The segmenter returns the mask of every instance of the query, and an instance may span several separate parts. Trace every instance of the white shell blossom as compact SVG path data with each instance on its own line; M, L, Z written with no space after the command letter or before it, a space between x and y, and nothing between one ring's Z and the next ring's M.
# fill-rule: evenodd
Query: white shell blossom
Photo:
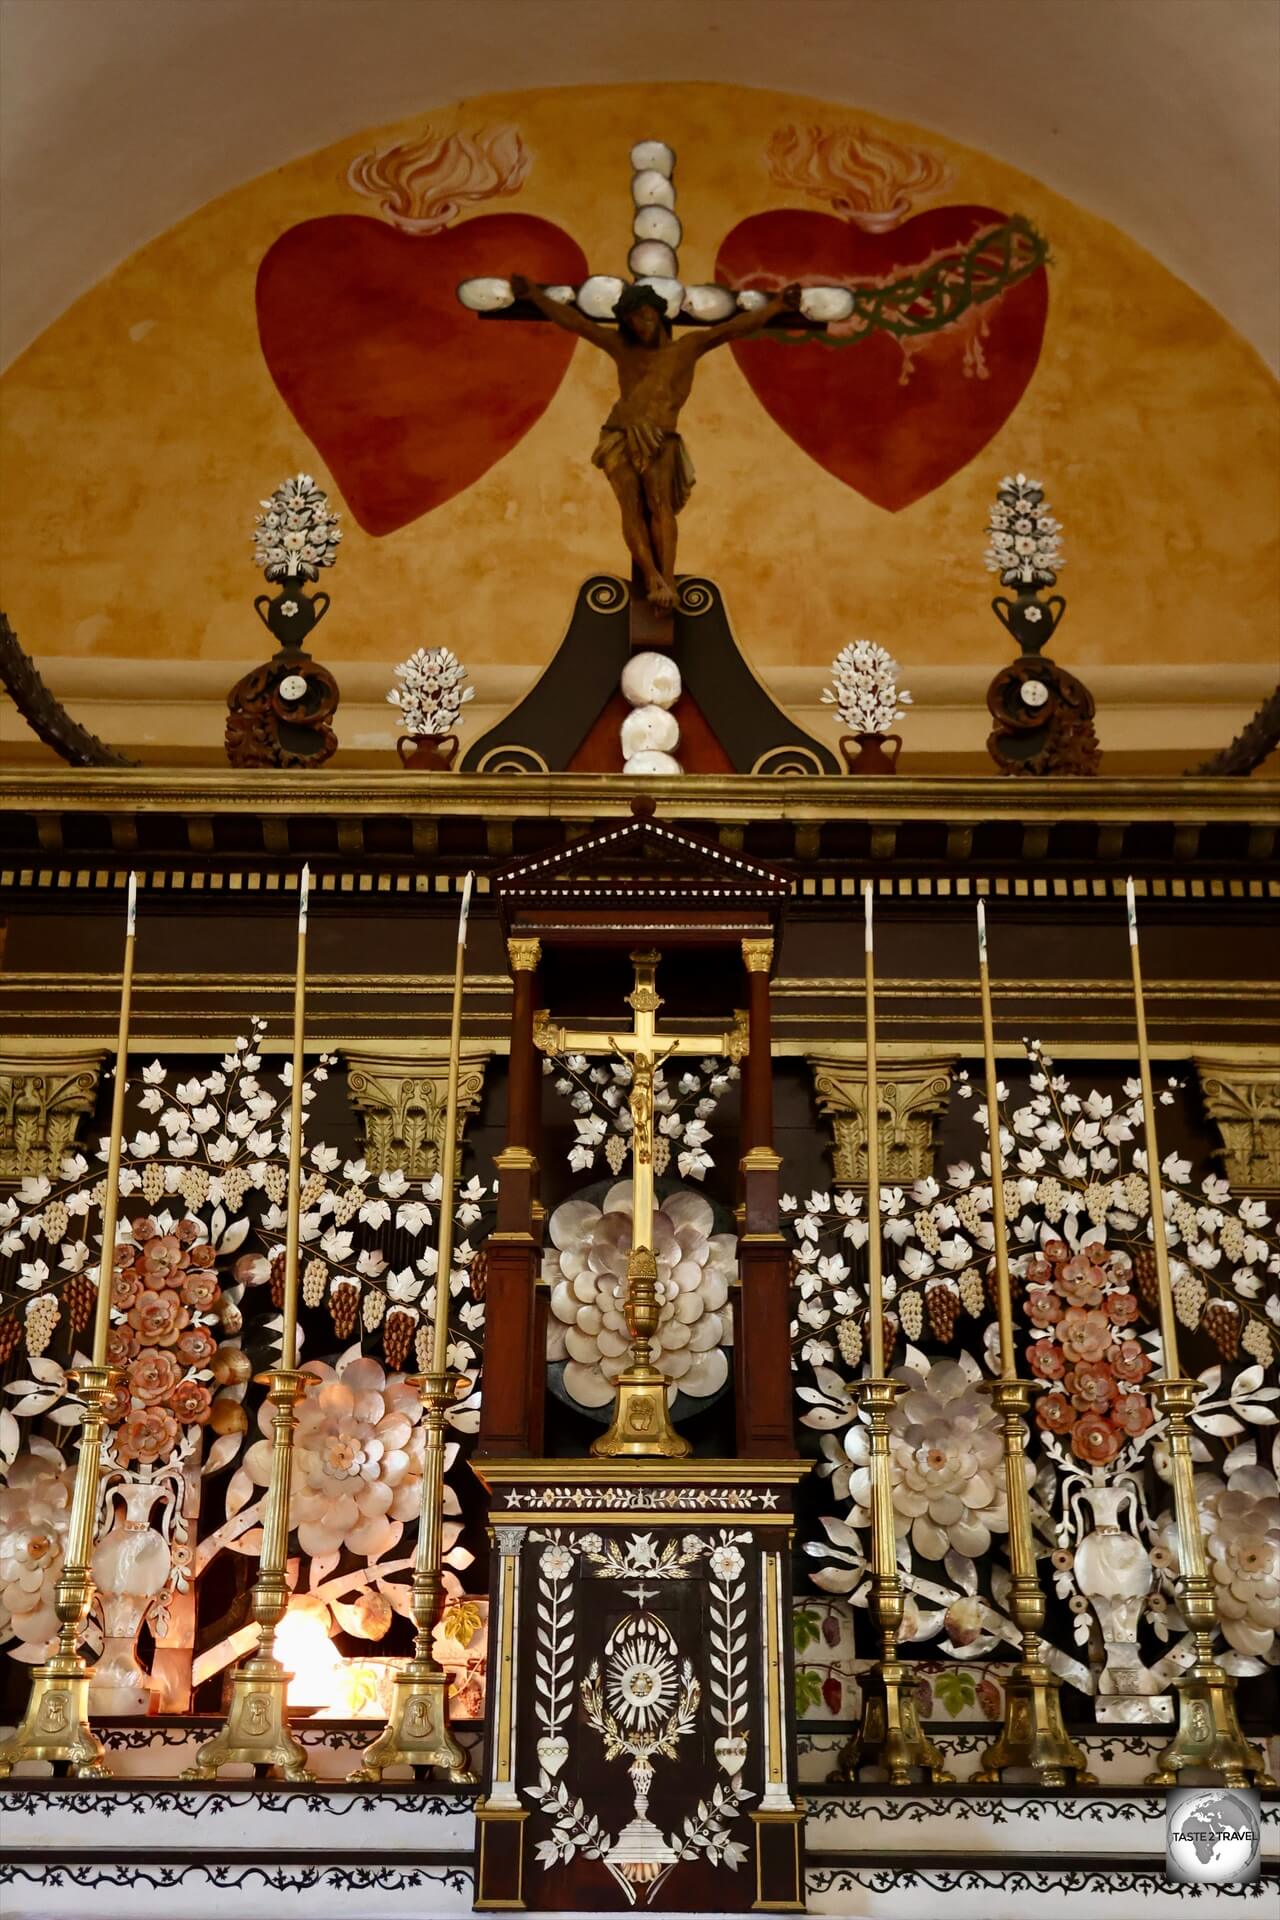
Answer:
M899 665L886 649L864 639L845 645L830 667L835 687L823 689L821 698L824 703L835 705L839 719L852 731L860 733L885 733L903 716L903 709L912 702L910 693L898 687Z
M1232 1472L1224 1482L1212 1474L1197 1474L1195 1485L1220 1625L1227 1642L1240 1654L1266 1658L1272 1651L1280 1618L1280 1493L1275 1475L1259 1465L1245 1465ZM1162 1543L1176 1561L1177 1533L1175 1516L1170 1512L1163 1520Z
M301 1399L297 1410L290 1523L304 1552L313 1556L333 1553L344 1546L370 1560L378 1558L398 1542L405 1522L418 1517L425 1438L418 1395L401 1374L388 1377L377 1360L353 1356L335 1368L315 1361L303 1368L320 1382ZM250 1447L242 1465L259 1488L269 1483L271 1443L267 1437ZM271 1432L271 1406L264 1401L258 1421L265 1436Z
M59 1623L54 1607L56 1583L63 1569L65 1543L69 1524L74 1467L64 1463L56 1447L37 1437L28 1442L29 1449L13 1462L6 1486L0 1486L0 1640L14 1635L24 1644L43 1649L58 1631Z
M987 570L999 573L1002 585L1035 589L1053 585L1066 559L1061 550L1061 524L1053 518L1040 482L1021 473L1003 478L991 510L988 527L989 545L984 557Z
M403 683L401 687L391 689L385 698L399 709L406 734L414 738L444 736L458 723L463 705L475 696L475 687L461 687L468 671L449 647L444 646L430 649L420 648L394 668L395 677Z
M890 1417L890 1449L895 1531L899 1538L909 1535L914 1549L926 1559L941 1560L952 1549L975 1559L989 1551L993 1533L1008 1531L999 1418L988 1395L978 1392L976 1380L960 1363L944 1358L922 1369L896 1368L893 1377L907 1382L910 1390L897 1401ZM846 1435L846 1449L855 1466L849 1488L856 1506L869 1511L871 1503L869 1430L859 1422Z
M615 1379L628 1363L629 1339L623 1315L628 1257L632 1242L633 1183L621 1180L606 1193L602 1209L580 1198L563 1202L548 1222L551 1246L544 1255L543 1277L551 1289L547 1358L566 1359L564 1387L582 1406L599 1408L613 1400ZM736 1272L736 1240L732 1234L713 1234L714 1216L710 1203L699 1193L682 1190L668 1195L654 1215L654 1251L658 1269L659 1325L650 1347L655 1365L685 1392L701 1398L719 1391L729 1375L723 1347L732 1341L730 1287Z
M329 508L328 497L309 474L299 474L284 481L271 498L263 501L254 528L255 564L262 568L270 581L301 577L315 581L320 568L334 565L342 533L338 516Z

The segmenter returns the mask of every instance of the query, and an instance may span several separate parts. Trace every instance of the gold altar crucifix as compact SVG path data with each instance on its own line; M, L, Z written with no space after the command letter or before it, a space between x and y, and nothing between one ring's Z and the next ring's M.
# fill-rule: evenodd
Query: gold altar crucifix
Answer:
M617 1380L617 1401L609 1430L591 1444L595 1455L682 1457L691 1451L690 1444L671 1426L667 1401L668 1382L650 1359L650 1341L658 1326L657 1267L653 1250L654 1182L654 1075L671 1055L724 1055L737 1062L746 1054L746 1034L741 1024L728 1031L675 1036L657 1035L656 1016L663 1003L654 983L661 954L645 949L629 954L635 976L634 990L626 998L634 1013L633 1031L619 1035L572 1031L553 1025L543 1012L535 1021L534 1042L540 1051L552 1054L601 1052L601 1039L633 1068L629 1104L632 1119L633 1223L624 1314L631 1341L631 1362Z

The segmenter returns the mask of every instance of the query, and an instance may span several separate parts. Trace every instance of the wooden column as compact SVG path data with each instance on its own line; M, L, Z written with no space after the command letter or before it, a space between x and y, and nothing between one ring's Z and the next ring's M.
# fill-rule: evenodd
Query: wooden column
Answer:
M497 1225L486 1244L486 1330L484 1386L479 1437L479 1455L519 1457L541 1448L544 1364L537 1346L536 1284L540 1259L540 1235L536 1218L537 1161L534 1148L541 1088L533 1031L541 947L535 938L511 938L507 945L513 983L508 1080L506 1144L496 1159L499 1176Z
M744 1230L739 1243L740 1284L735 1325L735 1385L737 1444L739 1457L791 1457L795 1452L790 1364L790 1254L778 1226L778 1192L780 1159L773 1147L770 976L774 948L772 938L742 941L748 1001L748 1049L742 1078L742 1186L744 1202Z

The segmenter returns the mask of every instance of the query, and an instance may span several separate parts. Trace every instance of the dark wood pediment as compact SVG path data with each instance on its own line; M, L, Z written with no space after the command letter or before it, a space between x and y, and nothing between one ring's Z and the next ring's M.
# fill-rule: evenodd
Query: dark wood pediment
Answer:
M665 942L732 940L773 928L795 884L788 874L677 825L657 820L655 802L642 797L633 802L631 819L586 834L562 848L514 860L489 876L504 931L544 937L634 940L640 932Z

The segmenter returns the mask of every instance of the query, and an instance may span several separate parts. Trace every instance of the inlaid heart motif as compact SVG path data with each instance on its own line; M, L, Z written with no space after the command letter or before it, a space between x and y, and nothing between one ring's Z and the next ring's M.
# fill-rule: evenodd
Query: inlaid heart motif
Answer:
M720 1736L714 1743L714 1752L717 1762L731 1778L741 1772L746 1760L748 1745L746 1738L742 1736Z
M998 432L1021 399L1039 359L1048 305L1047 275L1042 267L948 327L903 346L885 333L840 345L768 341L739 344L731 349L754 393L777 424L822 467L881 507L895 512L928 494L960 471ZM751 216L732 230L720 248L715 279L732 286L888 282L960 247L1007 217L982 206L958 205L929 209L880 234L831 215L805 210L779 210Z
M574 339L549 324L483 322L457 302L456 287L463 279L520 270L541 283L579 283L586 275L586 261L576 242L555 224L530 215L497 212L430 234L408 234L366 215L337 215L307 221L286 231L267 251L257 275L257 313L262 351L279 392L332 473L354 520L370 535L390 534L463 491L519 443L549 405L572 357Z
M543 1736L536 1744L536 1752L541 1765L548 1775L554 1776L558 1774L567 1759L569 1750L567 1738L561 1736Z

